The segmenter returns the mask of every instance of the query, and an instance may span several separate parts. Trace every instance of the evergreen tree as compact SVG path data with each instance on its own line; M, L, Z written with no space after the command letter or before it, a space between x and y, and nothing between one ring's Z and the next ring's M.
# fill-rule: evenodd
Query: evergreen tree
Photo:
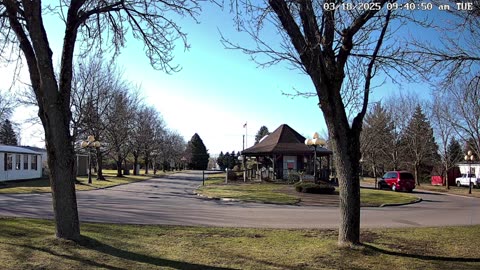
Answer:
M438 147L433 134L433 130L430 124L422 110L419 104L417 106L414 113L402 137L402 140L403 154L407 161L414 171L415 178L418 186L420 183L420 174L423 172L430 172L433 166L438 163L439 158L438 151Z
M454 138L452 138L449 143L447 150L447 153L450 166L452 167L457 163L463 160L464 154L463 155L461 144Z
M255 143L253 144L257 144L264 136L271 134L270 133L267 127L265 126L261 126L255 137Z
M225 154L224 156L223 151L221 151L217 159L217 164L219 165L220 169L220 170L224 171L226 167L225 160Z
M0 144L11 145L18 145L17 136L13 129L11 122L7 119L8 120L5 120L0 129Z
M207 150L202 140L199 135L195 133L190 140L187 145L186 154L189 169L200 170L206 170L208 165L209 155Z

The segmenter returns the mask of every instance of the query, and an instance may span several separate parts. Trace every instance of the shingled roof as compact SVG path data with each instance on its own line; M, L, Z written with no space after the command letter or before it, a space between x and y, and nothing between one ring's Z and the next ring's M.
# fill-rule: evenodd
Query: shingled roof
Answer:
M274 131L269 135L262 140L257 144L253 146L242 151L242 155L261 155L282 154L297 155L312 154L312 148L305 145L305 138L296 131L286 124L282 124ZM322 155L332 154L332 151L322 147L317 147L317 153Z

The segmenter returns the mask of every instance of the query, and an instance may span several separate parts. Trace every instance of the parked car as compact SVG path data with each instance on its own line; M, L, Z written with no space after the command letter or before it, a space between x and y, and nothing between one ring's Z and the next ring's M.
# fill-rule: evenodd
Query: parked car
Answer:
M471 182L472 187L477 186L475 187L480 188L480 178L476 178L475 174L471 174L471 173L469 174L462 174L461 177L456 178L455 182L458 187L462 186L466 186L468 187Z
M390 171L386 173L378 183L379 189L390 189L394 191L403 191L412 192L415 187L415 179L413 175L409 172L405 171Z

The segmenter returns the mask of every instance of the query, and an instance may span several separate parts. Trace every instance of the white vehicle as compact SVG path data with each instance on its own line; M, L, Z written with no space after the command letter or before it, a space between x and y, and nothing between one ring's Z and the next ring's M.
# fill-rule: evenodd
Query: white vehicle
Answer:
M469 173L471 174L462 174L461 177L456 178L455 182L458 187L463 186L469 186L470 182L473 188L475 186L480 189L480 178L478 178L473 174Z

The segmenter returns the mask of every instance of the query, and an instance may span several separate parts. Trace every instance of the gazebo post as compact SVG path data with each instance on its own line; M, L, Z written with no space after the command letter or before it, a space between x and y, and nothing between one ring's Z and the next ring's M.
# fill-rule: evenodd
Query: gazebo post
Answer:
M272 178L274 178L271 180L275 181L276 179L275 162L276 164L276 156L277 155L273 154L273 163L272 161L273 167L273 174Z

